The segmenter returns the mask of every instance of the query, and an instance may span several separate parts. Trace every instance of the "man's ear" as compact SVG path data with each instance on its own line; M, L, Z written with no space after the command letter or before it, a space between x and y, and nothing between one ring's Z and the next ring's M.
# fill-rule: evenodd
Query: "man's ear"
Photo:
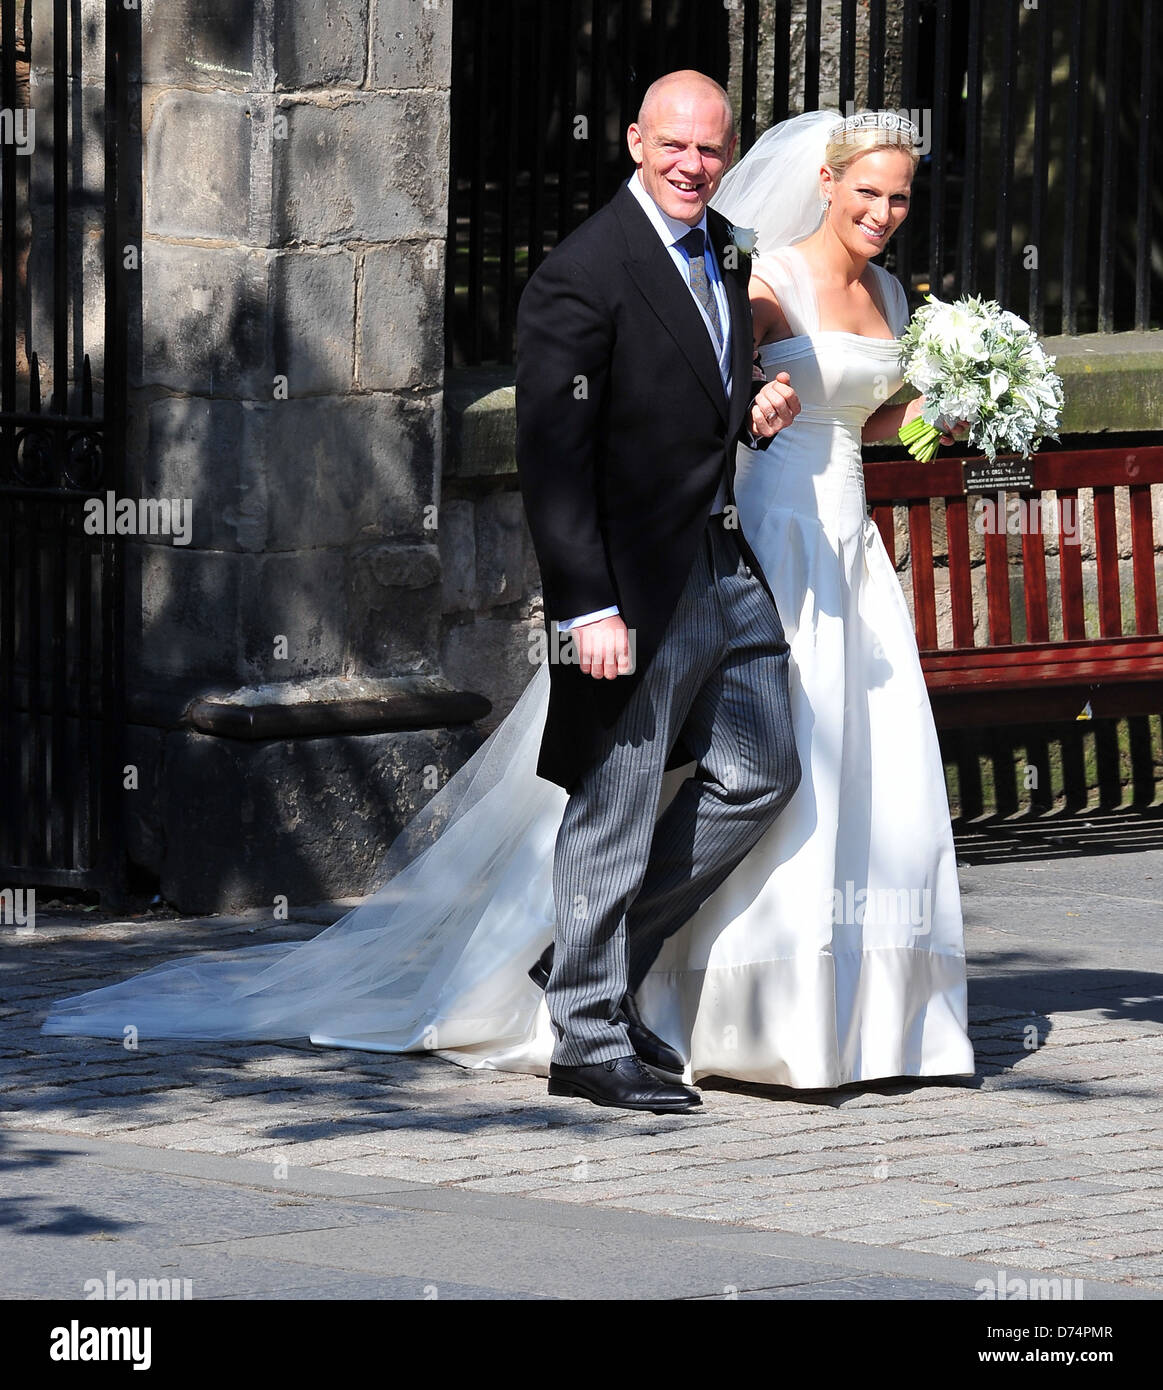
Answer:
M627 130L627 145L631 156L636 166L640 167L643 161L642 150L644 141L642 131L637 123L631 123Z

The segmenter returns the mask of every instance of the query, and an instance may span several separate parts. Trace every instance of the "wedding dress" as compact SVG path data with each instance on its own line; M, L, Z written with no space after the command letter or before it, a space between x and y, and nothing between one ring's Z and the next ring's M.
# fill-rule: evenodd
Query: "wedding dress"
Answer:
M803 1088L824 1088L873 1078L972 1074L959 888L941 760L910 618L897 577L865 505L860 444L862 423L901 383L896 340L820 329L811 277L794 245L758 254L753 270L774 288L794 336L760 349L764 371L788 371L804 409L765 452L739 451L736 489L740 523L769 580L790 646L790 698L803 779L778 821L698 913L668 940L636 996L646 1022L685 1056L687 1083L710 1075ZM525 973L553 936L552 855L566 794L534 771L548 696L548 668L542 665L503 724L397 840L381 869L386 886L312 940L189 957L55 1004L44 1031L118 1037L132 1026L140 1037L263 1040L308 1036L318 1044L394 1052L426 1050L464 1066L547 1074L553 1038L542 995ZM908 315L904 291L886 271L872 266L881 311L893 336L903 331ZM664 802L685 774L681 768L667 775Z

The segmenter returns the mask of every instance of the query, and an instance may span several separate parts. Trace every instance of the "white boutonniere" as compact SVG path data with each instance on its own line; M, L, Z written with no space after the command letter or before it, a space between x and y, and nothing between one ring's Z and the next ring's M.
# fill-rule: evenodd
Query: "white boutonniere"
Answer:
M730 230L731 244L743 255L751 257L756 253L758 245L758 235L755 229L731 225Z

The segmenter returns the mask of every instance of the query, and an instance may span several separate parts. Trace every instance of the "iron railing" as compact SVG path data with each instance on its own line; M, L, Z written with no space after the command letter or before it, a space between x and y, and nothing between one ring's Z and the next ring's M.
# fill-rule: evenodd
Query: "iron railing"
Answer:
M7 115L5 133L32 132L22 147L9 137L0 148L0 273L4 295L0 317L0 884L86 888L117 895L123 875L124 851L120 815L124 728L123 634L124 604L120 541L113 535L94 532L85 503L117 490L124 476L127 337L127 277L135 272L126 226L134 172L128 154L130 45L134 13L120 4L107 4L103 33L83 24L80 9L64 0L19 11L45 18L44 32L18 32L18 0L0 0L0 104ZM94 241L103 248L99 260L87 253ZM33 82L26 86L24 63L31 63Z
M885 262L914 295L976 292L995 297L1047 334L1146 329L1162 325L1163 151L1156 140L1163 31L1159 0L1046 0L1030 8L1012 0L841 0L838 34L819 0L456 0L454 12L451 175L446 324L450 364L511 363L516 300L528 275L549 248L608 197L630 168L623 134L646 84L664 70L692 65L727 83L734 62L743 153L767 126L801 110L889 105L919 113L928 147L917 174L911 215L893 240Z
M454 7L450 202L447 273L447 356L450 364L513 361L516 301L524 284L546 252L610 197L630 169L624 134L650 81L672 69L695 66L726 83L729 63L727 11L715 0L457 0Z
M921 114L929 147L918 172L911 215L891 244L887 263L912 290L944 294L983 293L1028 318L1039 332L1072 334L1155 328L1161 325L1160 229L1163 152L1154 136L1159 113L1163 31L1158 0L1055 0L1032 6L989 0L840 0L838 107L888 105ZM771 34L772 97L758 110L762 74L756 62L744 63L741 131L745 145L765 126L820 103L821 0L777 0ZM758 31L762 0L743 0L745 30ZM803 33L802 65L793 63L794 36ZM857 57L866 53L866 72L858 72Z

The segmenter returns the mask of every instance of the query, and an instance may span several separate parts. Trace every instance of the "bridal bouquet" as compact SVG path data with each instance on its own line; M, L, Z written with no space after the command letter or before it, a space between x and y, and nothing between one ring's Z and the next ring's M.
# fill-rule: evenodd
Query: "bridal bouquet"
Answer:
M903 377L926 397L921 415L901 428L898 435L914 458L927 463L936 455L940 433L948 433L954 421L966 421L970 426L969 443L984 450L992 463L1000 449L1028 457L1047 436L1055 438L1064 397L1061 379L1053 370L1055 359L1047 355L1029 325L995 302L969 296L948 304L928 295L901 337Z

